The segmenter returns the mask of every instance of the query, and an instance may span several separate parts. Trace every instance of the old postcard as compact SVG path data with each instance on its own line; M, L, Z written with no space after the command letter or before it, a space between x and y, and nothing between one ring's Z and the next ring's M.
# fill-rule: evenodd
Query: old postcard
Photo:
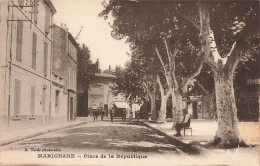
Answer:
M259 0L244 1L240 0L230 1L224 0L79 0L0 0L0 154L0 166L49 165L150 165L227 165L256 166L260 164L260 112L259 108L260 98L260 31Z

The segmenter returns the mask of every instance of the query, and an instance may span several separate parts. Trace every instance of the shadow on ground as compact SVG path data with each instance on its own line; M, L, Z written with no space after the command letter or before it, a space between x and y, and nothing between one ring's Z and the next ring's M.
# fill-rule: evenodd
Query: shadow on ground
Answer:
M135 125L136 122L131 123L117 124L111 124L105 122L105 124L96 126L87 126L87 125L57 132L49 137L40 137L28 140L19 144L23 146L35 145L45 147L57 147L61 148L82 149L88 149L111 150L119 150L127 152L147 152L164 153L173 152L179 154L182 147L170 144L168 140L164 136L160 136L154 132L142 126Z

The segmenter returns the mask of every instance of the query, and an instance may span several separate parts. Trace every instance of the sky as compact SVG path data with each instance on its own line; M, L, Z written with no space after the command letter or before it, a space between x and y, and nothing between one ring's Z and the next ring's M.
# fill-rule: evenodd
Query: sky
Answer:
M61 26L61 23L66 24L66 25L73 37L77 36L82 26L83 28L77 41L81 46L84 42L88 47L91 54L91 58L92 62L96 62L97 58L98 58L100 62L100 66L101 70L107 70L110 64L114 69L116 65L120 65L123 67L126 61L130 59L129 55L126 53L130 53L129 45L125 43L125 40L116 40L111 37L111 30L112 30L107 21L97 15L104 9L101 3L104 0L51 0L57 11L57 12L54 16L54 23L59 26Z

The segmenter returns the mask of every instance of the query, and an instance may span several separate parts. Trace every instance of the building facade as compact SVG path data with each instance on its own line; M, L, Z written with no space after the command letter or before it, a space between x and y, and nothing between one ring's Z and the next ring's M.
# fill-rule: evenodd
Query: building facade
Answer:
M71 121L75 120L76 116L77 98L76 91L77 93L77 59L78 45L75 40L69 32L65 25L60 27L54 24L53 29L53 48L56 48L53 50L52 63L52 89L51 100L52 102L51 111L53 114L53 118L57 121Z
M87 106L82 109L79 108L80 113L78 114L84 115L88 115L88 114L92 115L92 106L97 106L98 108L102 107L104 109L105 113L106 116L110 116L109 115L111 108L117 106L115 105L120 105L120 103L126 105L126 98L122 95L124 94L115 95L112 93L112 89L110 88L114 85L113 80L115 78L114 73L112 70L105 70L105 71L98 73L95 74L95 78L94 78L89 86L87 97L83 97L82 100L87 100ZM87 113L82 113L85 112Z
M51 122L50 102L51 86L51 65L50 61L52 48L52 27L51 29L53 15L57 12L50 0L36 0L32 1L26 0L2 0L0 3L0 53L1 77L0 83L1 97L0 95L1 122L5 127L12 128L30 127L32 126L43 125Z
M237 111L238 109L237 115L239 120L242 121L260 121L260 104L259 106L260 100L260 79L258 78L249 78L247 79L243 89L237 92L238 93L237 96L238 96L236 100L237 102Z

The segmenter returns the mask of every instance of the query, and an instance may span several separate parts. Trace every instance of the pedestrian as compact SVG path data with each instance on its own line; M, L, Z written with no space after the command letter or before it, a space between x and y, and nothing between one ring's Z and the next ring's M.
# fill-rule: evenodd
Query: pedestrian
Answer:
M113 124L113 118L115 114L115 109L113 107L110 112L111 121Z
M131 122L133 117L133 112L130 108L129 119L130 123Z
M127 109L123 109L122 114L122 122L125 122L126 118L127 111L125 110Z
M101 107L100 106L100 111L101 119L103 122L105 111L104 113L104 109Z
M95 109L93 113L94 117L94 121L98 121L99 110L97 109Z
M92 106L92 110L94 121L98 121L98 108L95 104Z
M187 127L188 124L189 126L190 117L191 119L190 113L189 115L187 109L183 109L183 112L184 116L182 122L178 123L176 123L175 129L177 132L177 134L173 135L178 137L181 136L180 129L181 131L181 128Z
M140 114L140 110L137 110L136 113L136 117L138 124L139 122Z

